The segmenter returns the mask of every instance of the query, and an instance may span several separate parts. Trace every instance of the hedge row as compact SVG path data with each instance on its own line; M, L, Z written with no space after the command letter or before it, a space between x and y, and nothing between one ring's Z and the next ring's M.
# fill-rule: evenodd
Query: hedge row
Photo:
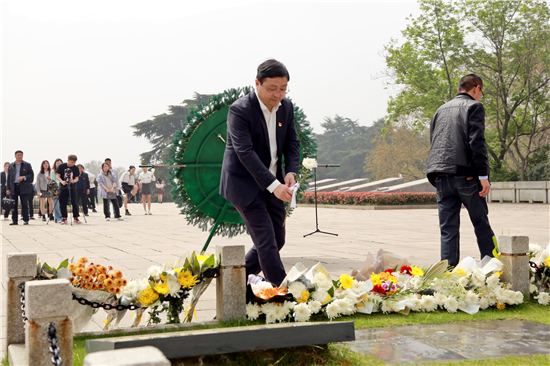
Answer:
M436 203L436 192L416 192L412 193L404 192L402 193L398 192L394 193L372 192L317 192L317 203L322 204L349 205L403 205L427 203ZM304 192L302 197L299 199L299 203L310 204L314 204L315 196L314 192Z

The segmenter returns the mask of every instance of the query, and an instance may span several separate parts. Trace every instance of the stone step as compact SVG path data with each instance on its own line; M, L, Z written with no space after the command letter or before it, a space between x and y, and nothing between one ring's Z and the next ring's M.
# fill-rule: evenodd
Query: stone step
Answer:
M325 344L339 342L346 342L355 340L354 322L313 322L309 323L286 323L201 330L127 336L112 338L86 340L86 353L118 349L148 346L153 346L161 350L168 359L250 351Z

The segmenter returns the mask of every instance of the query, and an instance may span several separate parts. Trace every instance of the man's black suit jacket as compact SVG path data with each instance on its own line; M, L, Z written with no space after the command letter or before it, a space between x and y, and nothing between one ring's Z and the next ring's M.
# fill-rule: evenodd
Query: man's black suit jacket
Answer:
M230 107L227 119L227 139L222 168L220 184L220 195L232 203L241 206L248 206L261 190L265 190L275 179L284 184L284 176L289 172L298 173L300 158L300 142L295 129L293 104L287 99L283 98L276 114L276 136L278 161L276 177L269 170L271 159L269 137L265 119L255 92L254 91L236 101ZM284 171L282 165L283 155L285 163Z
M3 171L0 173L1 181L1 194L4 198L7 187L6 189L6 173L7 172Z
M82 188L80 189L78 189L78 181L76 185L78 191L79 190L81 192L86 192L90 187L89 177L87 173L83 172L79 174L79 180L82 180Z
M20 176L27 178L20 182L20 194L29 194L33 193L33 187L34 173L31 164L23 160L21 163ZM7 189L11 191L11 194L14 194L14 183L16 171L16 163L12 162L9 166L8 171L8 176Z

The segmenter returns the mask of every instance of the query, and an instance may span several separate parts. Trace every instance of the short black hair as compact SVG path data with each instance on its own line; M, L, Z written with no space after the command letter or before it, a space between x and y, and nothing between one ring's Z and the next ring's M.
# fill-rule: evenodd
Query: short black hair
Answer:
M131 165L130 164L129 169L130 171L133 167L135 170L135 166Z
M111 161L111 159L109 158L105 158L104 162Z
M483 83L482 78L475 74L469 74L467 75L462 77L459 82L459 87L458 87L461 92L468 92L474 88L478 85L481 85L483 88Z
M290 76L286 66L282 63L274 59L270 59L265 61L258 66L257 72L256 79L262 84L266 77L267 78L282 77L286 77L289 82L290 80Z
M81 164L76 165L79 167L83 167L81 168L85 169L83 165Z
M19 153L23 154L23 151L19 150L16 150L14 155L18 154Z

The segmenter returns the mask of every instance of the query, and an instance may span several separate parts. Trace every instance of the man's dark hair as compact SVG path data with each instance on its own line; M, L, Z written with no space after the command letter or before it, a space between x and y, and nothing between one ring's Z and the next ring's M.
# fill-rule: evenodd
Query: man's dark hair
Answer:
M109 158L105 158L104 162L108 162L107 161L111 162L111 159Z
M77 167L83 167L81 168L85 169L83 165L82 164L78 164Z
M73 154L72 154L68 156L68 160L75 161L76 163L77 159L77 156Z
M129 167L129 172L133 167L135 170L135 166L131 165Z
M462 77L459 82L459 90L462 92L468 92L478 85L481 85L483 88L483 82L481 78L478 75L474 74L469 74L467 75Z
M282 77L286 77L289 82L290 80L290 76L288 71L284 64L274 59L268 59L258 66L257 72L256 79L262 84L266 77L267 78Z
M16 150L14 155L18 154L19 153L23 154L23 151L19 150Z

